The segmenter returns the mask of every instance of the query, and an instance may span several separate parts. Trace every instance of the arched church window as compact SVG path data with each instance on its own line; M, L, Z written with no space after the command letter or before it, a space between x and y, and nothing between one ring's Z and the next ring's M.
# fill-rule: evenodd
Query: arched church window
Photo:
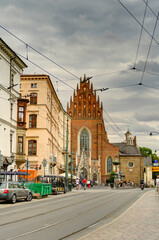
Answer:
M113 172L112 171L112 158L110 157L108 157L107 162L107 173Z
M88 157L89 153L89 135L88 131L84 128L81 133L80 136L80 152L81 154L84 150L84 152Z

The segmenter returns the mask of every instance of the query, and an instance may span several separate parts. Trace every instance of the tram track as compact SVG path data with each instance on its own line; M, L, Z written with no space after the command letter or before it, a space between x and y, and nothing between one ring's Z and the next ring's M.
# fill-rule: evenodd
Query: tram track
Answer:
M27 232L22 234L20 234L14 237L8 238L5 240L12 240L24 237L25 236L33 234L55 226L62 224L78 217L87 213L88 212L92 211L95 207L100 207L106 204L105 202L103 203L95 206L88 209L84 210L77 214L77 213L68 218L62 220L51 224L46 225L41 227ZM118 212L123 208L129 204L131 200L132 203L137 197L138 196L133 196L135 197L132 197L118 207L113 210L110 212L104 215L102 218L98 219L90 224L77 230L60 238L57 239L61 240L66 239L75 235L87 229L108 218L112 216ZM111 202L113 202L112 198L107 204L108 204ZM123 195L119 197L117 198L119 199L124 196ZM67 207L69 206L64 206ZM76 204L78 204L77 202Z
M40 216L45 215L52 212L58 211L62 209L64 209L71 206L74 206L86 201L93 200L91 199L95 200L104 196L109 196L113 194L113 192L111 193L103 194L99 196L93 197L87 199L85 198L82 202L82 200L77 202L66 205L65 206L54 209L50 209L47 211L40 213L37 214L33 216L30 216L18 219L19 220L10 221L5 223L1 223L0 226L0 227L3 226L14 223L16 223L27 220L31 218L35 218ZM3 215L7 215L11 212L6 212L7 213L2 213L1 216ZM17 211L17 210L14 211L12 211L12 214L17 214ZM23 211L25 211L27 210L23 208ZM18 210L20 213L21 211L21 209ZM35 206L34 207L35 209Z

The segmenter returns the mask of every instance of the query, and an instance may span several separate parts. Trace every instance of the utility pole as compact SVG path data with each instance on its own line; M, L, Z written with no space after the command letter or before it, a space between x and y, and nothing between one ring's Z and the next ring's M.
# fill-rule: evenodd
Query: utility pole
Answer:
M83 160L84 158L83 163L83 175L85 179L85 149L83 147Z
M72 139L71 142L71 188L72 190L73 180L73 157L72 144Z
M66 138L66 162L65 171L65 175L66 187L68 190L68 121L69 121L67 116L67 123Z
M1 181L1 168L3 165L3 155L1 154L1 150L0 152L0 183Z
M28 169L30 166L30 162L28 160L28 156L27 158L26 164L27 172L27 183L28 181Z

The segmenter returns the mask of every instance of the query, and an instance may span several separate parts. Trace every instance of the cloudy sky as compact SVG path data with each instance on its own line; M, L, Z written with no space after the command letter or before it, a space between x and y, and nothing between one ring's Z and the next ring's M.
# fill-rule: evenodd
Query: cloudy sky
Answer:
M95 89L106 88L110 89L106 91L99 91L100 100L103 102L104 112L105 126L109 136L110 142L122 142L125 138L124 134L129 128L133 136L137 136L137 142L139 146L152 148L154 150L159 148L159 135L149 136L150 131L155 131L159 132L159 113L158 109L159 97L159 24L156 19L159 9L159 5L158 0L91 0L11 0L2 0L0 3L0 36L14 51L20 55L28 67L24 72L26 74L49 74L61 102L66 110L66 102L68 102L80 78L85 74L89 77L92 76L91 80ZM43 57L38 52L48 57L52 62ZM137 70L131 70L134 66ZM29 61L24 59L28 57ZM37 65L45 70L40 69Z

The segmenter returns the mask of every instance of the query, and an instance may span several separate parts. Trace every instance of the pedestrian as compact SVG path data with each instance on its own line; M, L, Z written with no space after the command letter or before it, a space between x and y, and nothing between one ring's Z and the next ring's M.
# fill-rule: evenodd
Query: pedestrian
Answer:
M83 181L82 180L84 190L86 190L86 178L84 178Z
M87 180L87 185L89 189L90 187L90 180Z
M76 190L80 189L79 188L79 178L77 176L76 183Z
M157 193L158 195L159 193L159 174L156 179L156 184L155 193L155 197Z

